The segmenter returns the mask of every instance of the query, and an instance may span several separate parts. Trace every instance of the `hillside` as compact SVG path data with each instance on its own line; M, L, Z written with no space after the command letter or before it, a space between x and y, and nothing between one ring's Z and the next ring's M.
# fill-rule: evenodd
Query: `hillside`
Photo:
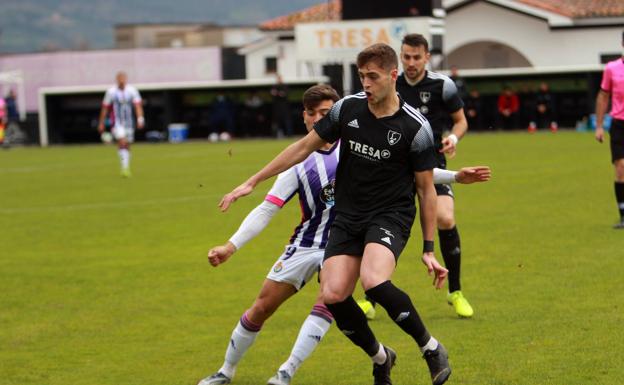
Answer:
M272 0L181 0L174 2L167 0L108 0L99 2L79 0L3 0L0 15L0 53L25 52L61 49L89 49L113 47L113 25L121 23L189 22L213 22L222 25L254 25L264 20L304 8L320 2L317 0Z

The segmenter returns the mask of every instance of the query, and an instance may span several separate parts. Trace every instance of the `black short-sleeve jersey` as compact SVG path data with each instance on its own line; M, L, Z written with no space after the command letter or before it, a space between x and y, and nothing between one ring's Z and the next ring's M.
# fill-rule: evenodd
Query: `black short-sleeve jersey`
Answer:
M430 71L426 71L425 77L419 82L413 86L407 83L404 73L399 76L397 80L397 91L406 102L419 110L427 119L430 123L433 131L436 144L437 146L441 141L443 132L448 129L449 114L461 109L464 105L456 86L452 79L445 75Z
M315 124L314 128L321 138L328 142L334 142L340 139L341 147L335 187L335 201L337 213L353 220L368 218L382 212L399 212L415 215L415 195L414 172L434 169L437 162L434 147L433 133L428 122L417 110L401 100L399 110L391 116L380 118L375 117L369 110L366 96L364 92L346 97L337 102L325 117Z

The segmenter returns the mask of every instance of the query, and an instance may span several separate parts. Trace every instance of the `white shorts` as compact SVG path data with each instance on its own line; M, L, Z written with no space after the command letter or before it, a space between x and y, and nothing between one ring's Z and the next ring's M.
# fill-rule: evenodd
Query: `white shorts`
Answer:
M113 135L116 140L125 139L129 142L133 142L134 138L134 127L114 126L112 130Z
M324 257L324 249L310 248L289 245L285 247L285 251L276 262L268 273L267 278L277 282L283 282L291 284L299 291L319 270Z

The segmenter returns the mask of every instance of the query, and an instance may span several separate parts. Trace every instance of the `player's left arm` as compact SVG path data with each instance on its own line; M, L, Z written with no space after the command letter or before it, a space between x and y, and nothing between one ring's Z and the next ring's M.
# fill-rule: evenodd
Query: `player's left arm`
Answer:
M452 79L445 77L444 80L442 92L442 102L443 100L445 110L448 111L452 119L453 123L451 134L442 140L443 147L440 150L441 153L446 153L452 157L455 153L458 141L464 136L467 131L468 127L467 121L464 112L464 103L455 84Z
M442 140L443 148L439 151L450 155L451 157L455 155L457 145L459 141L466 133L468 129L468 125L463 108L461 108L450 114L452 119L453 123L451 134Z
M424 170L415 172L415 183L420 209L420 220L423 238L423 251L422 260L427 268L429 275L434 272L434 279L433 284L438 290L442 287L448 273L448 270L441 266L439 262L437 261L433 252L434 237L436 225L437 205L437 195L433 183L433 170Z
M137 89L134 92L135 94L133 98L133 103L135 108L135 112L137 121L137 128L139 129L143 129L145 125L145 122L144 111L142 103L142 99Z
M458 171L449 170L434 168L433 173L433 184L449 184L453 183L470 184L478 182L487 182L491 177L491 169L487 166L473 166L462 168Z

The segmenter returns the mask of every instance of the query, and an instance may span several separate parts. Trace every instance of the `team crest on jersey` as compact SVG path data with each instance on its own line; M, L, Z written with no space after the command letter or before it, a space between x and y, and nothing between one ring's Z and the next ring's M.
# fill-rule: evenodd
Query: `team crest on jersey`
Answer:
M427 91L421 91L420 94L420 98L422 102L426 104L430 100L431 96L431 93Z
M322 202L323 201L326 205L330 206L333 206L334 204L335 178L329 182L329 183L322 187L319 196Z
M396 144L401 138L401 133L391 130L389 130L387 134L387 139L389 144L392 145Z

